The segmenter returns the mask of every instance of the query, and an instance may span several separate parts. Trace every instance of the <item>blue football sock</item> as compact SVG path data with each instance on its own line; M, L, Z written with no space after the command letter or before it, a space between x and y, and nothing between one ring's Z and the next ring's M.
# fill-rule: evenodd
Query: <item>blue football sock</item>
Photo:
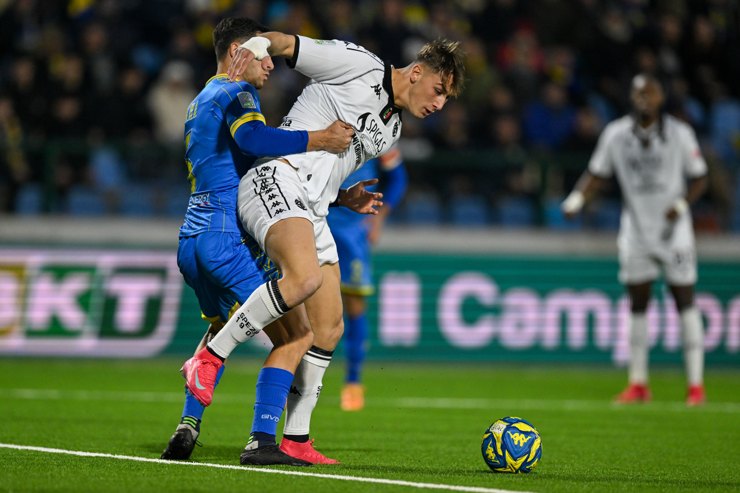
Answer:
M361 380L361 372L366 353L366 346L368 334L368 320L366 314L355 317L348 316L344 334L344 345L347 361L347 369L346 382L351 383L359 383Z
M181 423L185 423L189 424L198 430L205 410L205 408L192 394L187 388L187 385L185 388L185 402L182 414ZM218 384L225 369L225 365L222 365L219 369L215 381L214 389Z
M254 407L254 416L251 430L253 434L265 434L270 435L274 438L279 420L284 408L286 401L294 376L291 372L278 368L267 367L260 370L256 387L256 399Z

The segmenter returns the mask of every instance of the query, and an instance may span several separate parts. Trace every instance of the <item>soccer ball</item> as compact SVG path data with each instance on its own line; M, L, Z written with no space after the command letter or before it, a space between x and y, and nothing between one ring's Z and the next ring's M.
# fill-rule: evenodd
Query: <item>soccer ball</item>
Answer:
M505 417L494 422L484 433L481 449L484 461L494 472L515 473L528 473L535 468L541 458L542 452L541 437L532 424L525 420L517 417Z

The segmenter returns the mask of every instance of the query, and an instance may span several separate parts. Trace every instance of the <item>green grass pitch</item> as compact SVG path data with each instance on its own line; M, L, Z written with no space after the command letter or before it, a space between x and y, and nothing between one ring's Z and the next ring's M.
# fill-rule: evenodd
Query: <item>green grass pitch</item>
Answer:
M180 359L128 361L2 358L0 364L0 492L50 491L195 492L389 492L412 491L658 492L740 491L740 370L711 368L707 374L708 405L698 408L685 408L683 375L679 368L659 368L652 370L653 403L621 408L609 402L625 383L625 371L602 367L495 365L412 365L373 363L366 370L367 408L359 413L344 413L337 408L342 372L339 360L329 369L311 430L319 450L342 461L342 465L305 468L274 467L255 471L237 465L249 431L258 361L237 358L231 361L211 407L206 413L198 448L194 452L192 465L134 461L135 456L157 460L180 416L183 382L178 372ZM533 422L543 436L543 460L530 475L503 475L490 472L481 458L480 443L484 430L494 419L508 415L521 416ZM78 456L44 450L15 449L7 445L30 446L106 454L102 456ZM363 482L352 478L376 478L380 483Z

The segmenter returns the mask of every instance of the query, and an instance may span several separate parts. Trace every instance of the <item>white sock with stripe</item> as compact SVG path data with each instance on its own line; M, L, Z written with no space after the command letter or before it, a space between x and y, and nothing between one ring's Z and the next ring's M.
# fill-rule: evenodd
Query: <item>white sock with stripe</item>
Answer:
M682 332L682 341L687 378L689 385L703 385L704 354L704 341L703 324L699 310L696 307L692 306L680 312L680 320Z
M265 327L282 316L289 308L283 299L278 287L277 280L271 280L257 288L239 308L227 322L218 334L208 343L208 347L216 354L224 359L228 357L235 348L255 335Z
M323 376L332 359L333 351L327 351L313 345L302 359L296 371L287 402L284 435L293 436L309 435L311 415L318 401L322 386Z
M630 350L628 373L628 380L630 384L641 384L646 385L648 381L648 357L649 349L648 344L647 321L647 317L645 313L636 313L632 312L630 320L630 332L629 336Z

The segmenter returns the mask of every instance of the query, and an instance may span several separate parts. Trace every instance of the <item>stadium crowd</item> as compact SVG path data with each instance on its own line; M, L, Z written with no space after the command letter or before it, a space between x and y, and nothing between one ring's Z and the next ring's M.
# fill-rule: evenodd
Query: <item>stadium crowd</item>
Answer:
M706 231L740 231L740 9L735 0L541 0L458 0L454 1L370 0L293 1L235 0L21 0L0 3L0 211L22 214L45 212L182 216L188 190L182 158L182 122L188 104L212 73L215 65L210 32L224 15L241 15L259 19L275 29L321 38L338 38L363 45L397 66L405 65L424 41L440 36L461 40L468 55L468 81L461 97L448 103L447 110L422 121L406 116L401 148L411 173L411 184L403 213L396 220L414 223L449 221L470 226L480 225L574 227L616 227L618 201L607 197L583 223L572 225L561 218L556 206L584 168L604 124L628 111L628 82L637 71L656 74L667 89L667 111L689 122L699 135L703 152L710 164L711 189L695 214L698 229ZM278 125L306 81L278 62L261 95L270 125Z

